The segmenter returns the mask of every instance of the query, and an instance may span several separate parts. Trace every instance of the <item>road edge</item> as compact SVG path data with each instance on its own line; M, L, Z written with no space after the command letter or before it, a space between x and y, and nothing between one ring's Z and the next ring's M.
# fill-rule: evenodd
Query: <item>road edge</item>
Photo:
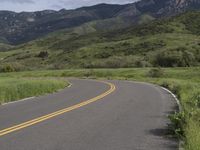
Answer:
M172 95L173 98L176 102L178 106L178 111L181 112L182 111L182 107L180 101L174 93L168 89L164 87L160 86L160 87L171 95ZM179 148L177 149L181 150L184 150L183 146L184 142L180 139L178 139L179 141Z
M179 112L183 111L182 110L182 107L180 101L174 93L168 89L164 87L160 86L161 88L167 92L172 95L172 96L175 100L178 106Z
M174 93L168 89L158 84L148 82L138 81L123 80L121 81L125 81L131 83L140 83L144 84L153 85L158 87L169 93L171 95L172 95L173 98L176 102L178 106L178 111L181 112L182 111L182 107L180 101ZM184 150L183 146L182 146L184 143L182 140L178 138L178 150Z

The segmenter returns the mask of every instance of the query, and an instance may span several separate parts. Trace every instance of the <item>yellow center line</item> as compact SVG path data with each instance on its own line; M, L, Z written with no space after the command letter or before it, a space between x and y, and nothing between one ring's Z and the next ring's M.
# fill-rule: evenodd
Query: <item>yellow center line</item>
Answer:
M93 98L80 103L66 108L52 113L48 114L32 120L22 123L18 125L13 126L2 130L0 130L0 137L18 130L29 127L30 126L37 124L44 121L60 115L65 113L79 108L94 102L99 100L105 97L115 91L116 88L114 84L108 82L100 81L110 86L110 89L107 91Z

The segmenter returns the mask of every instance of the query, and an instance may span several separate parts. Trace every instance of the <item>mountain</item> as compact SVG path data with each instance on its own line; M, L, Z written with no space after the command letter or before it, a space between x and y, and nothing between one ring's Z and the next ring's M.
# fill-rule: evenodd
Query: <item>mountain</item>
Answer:
M0 66L3 65L10 64L16 70L39 69L52 69L75 68L102 68L137 67L149 67L153 66L172 67L177 67L200 66L200 11L192 11L168 18L159 19L148 23L121 29L103 32L93 32L80 35L76 34L84 31L83 28L78 27L71 30L64 30L52 33L45 37L15 47L8 51L0 52Z
M48 33L62 29L76 27L88 22L100 20L110 19L115 20L121 13L124 9L128 7L128 5L116 5L100 4L90 7L85 7L73 10L64 10L56 11L48 10L37 12L26 12L18 13L6 11L0 11L0 27L1 25L0 34L2 41L13 44L18 44L26 42L37 38L38 37L48 34ZM126 17L128 17L128 15L119 18L127 21Z
M142 0L135 3L123 5L100 4L93 6L88 7L84 7L72 10L67 10L63 9L59 11L48 10L36 12L24 12L18 13L7 11L0 11L0 42L11 44L19 44L27 42L38 38L48 34L49 33L63 29L69 29L81 26L87 26L93 30L88 32L103 31L108 31L127 27L136 24L140 24L165 16L170 16L182 12L189 10L198 10L200 7L200 0Z

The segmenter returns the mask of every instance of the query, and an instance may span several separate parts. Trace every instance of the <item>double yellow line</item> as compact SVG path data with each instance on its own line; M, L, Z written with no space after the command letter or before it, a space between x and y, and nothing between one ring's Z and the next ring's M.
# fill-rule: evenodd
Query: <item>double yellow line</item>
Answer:
M74 105L58 111L51 113L47 115L42 116L38 118L25 122L18 125L13 126L2 130L0 130L0 137L8 134L28 127L39 123L52 118L60 115L65 113L79 108L94 102L99 100L105 97L115 91L116 88L114 84L108 82L100 81L110 86L109 90L104 93L93 98L85 101L81 103Z

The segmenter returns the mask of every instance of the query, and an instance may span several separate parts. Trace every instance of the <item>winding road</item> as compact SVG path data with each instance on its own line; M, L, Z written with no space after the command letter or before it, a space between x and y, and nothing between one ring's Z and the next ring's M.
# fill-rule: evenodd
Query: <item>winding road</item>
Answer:
M178 149L178 140L166 136L166 129L169 122L167 115L173 112L176 108L176 103L172 96L166 91L155 85L144 83L124 81L98 81L92 80L70 79L72 86L56 93L30 99L25 101L21 101L0 106L0 150L173 150Z

